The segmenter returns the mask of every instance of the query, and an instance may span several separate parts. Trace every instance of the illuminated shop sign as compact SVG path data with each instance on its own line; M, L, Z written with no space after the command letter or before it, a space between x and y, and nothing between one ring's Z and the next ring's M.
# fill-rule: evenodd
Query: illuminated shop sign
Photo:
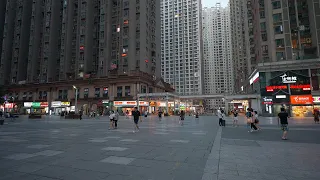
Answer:
M292 95L291 97L290 95L290 100L291 104L313 104L313 99L312 95Z
M313 98L313 102L316 103L320 103L320 96L314 96Z
M250 85L258 81L259 79L259 72L257 72L250 80Z
M281 76L280 77L282 78L282 82L287 84L290 83L296 83L297 81L297 77L295 76L288 76L286 73Z
M286 97L286 95L276 95L276 99L285 99Z
M311 90L311 86L308 84L306 85L290 85L290 89L298 89L307 90ZM276 89L280 90L281 89L286 89L288 88L287 85L281 85L279 86L267 86L266 89L268 92L272 92Z
M114 101L114 106L120 107L123 106L137 106L137 102L135 101ZM149 106L149 103L144 101L139 101L139 106Z
M264 97L263 100L262 104L273 104L273 102L272 98Z

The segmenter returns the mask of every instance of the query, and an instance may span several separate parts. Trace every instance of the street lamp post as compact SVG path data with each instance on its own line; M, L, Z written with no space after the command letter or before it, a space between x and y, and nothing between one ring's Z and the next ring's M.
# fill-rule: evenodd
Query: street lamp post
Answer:
M73 86L73 90L74 88L76 92L75 97L75 113L79 112L78 111L77 106L78 95L77 97L78 93L78 89L74 84Z

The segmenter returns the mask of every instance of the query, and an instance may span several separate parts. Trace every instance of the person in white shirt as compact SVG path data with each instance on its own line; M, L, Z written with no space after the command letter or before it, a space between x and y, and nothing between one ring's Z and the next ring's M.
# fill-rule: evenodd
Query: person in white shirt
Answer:
M109 130L114 128L114 124L115 116L116 116L114 112L115 111L111 111L109 117L110 121L110 125Z
M217 112L217 113L219 120L219 126L222 126L223 124L223 113L221 109L220 108Z

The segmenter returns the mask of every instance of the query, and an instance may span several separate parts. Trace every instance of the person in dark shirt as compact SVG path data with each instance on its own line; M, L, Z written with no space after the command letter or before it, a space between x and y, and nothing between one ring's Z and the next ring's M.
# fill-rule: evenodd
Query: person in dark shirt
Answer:
M134 116L134 121L135 127L133 132L135 133L137 130L139 133L139 126L138 125L139 119L141 115L137 107L135 107L133 112L132 113L133 118Z
M287 140L288 126L288 121L289 115L285 110L285 108L281 108L281 112L278 115L278 125L280 121L282 131L283 131L282 139L285 140Z

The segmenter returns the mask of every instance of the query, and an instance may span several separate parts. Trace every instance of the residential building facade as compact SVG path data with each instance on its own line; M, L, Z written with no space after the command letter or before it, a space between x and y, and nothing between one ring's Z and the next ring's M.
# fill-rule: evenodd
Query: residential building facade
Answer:
M73 104L76 102L72 98L72 84L78 88L79 92L90 94L94 91L102 92L103 87L106 91L113 87L122 87L125 89L112 89L111 92L120 92L107 95L110 102L121 99L130 100L135 100L138 93L148 93L173 91L173 89L161 79L160 63L161 63L160 1L151 0L47 0L6 0L0 7L5 9L3 28L0 74L0 84L5 86L8 90L8 94L18 100L46 101L50 109L50 102L63 97ZM86 104L92 104L89 95L84 100ZM95 96L97 101L107 98ZM2 16L1 11L0 16L0 26ZM97 82L102 84L95 84Z
M244 87L245 83L248 78L249 74L251 73L249 67L250 56L249 29L249 25L250 21L248 20L248 16L251 11L247 9L247 0L229 0L230 10L230 15L232 46L233 69L234 79L235 84L234 85L234 93L240 93L245 91Z
M161 74L165 81L173 85L179 95L186 95L203 94L203 81L202 77L203 73L202 52L202 14L201 16L202 9L201 0L161 0L161 70Z
M204 94L219 94L224 93L229 94L234 92L234 81L232 56L232 52L230 16L230 12L229 7L223 8L220 3L217 3L215 7L208 8L204 8L202 13L203 17L203 37L204 57L203 55L204 63ZM221 107L225 107L223 99L212 99L205 102L207 106L212 109L217 109Z

